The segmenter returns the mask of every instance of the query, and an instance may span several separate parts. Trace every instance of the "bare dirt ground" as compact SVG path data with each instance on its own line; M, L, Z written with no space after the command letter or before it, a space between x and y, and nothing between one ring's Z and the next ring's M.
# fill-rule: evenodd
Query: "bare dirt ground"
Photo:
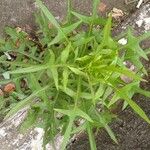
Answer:
M100 133L96 136L97 148L99 150L149 150L150 148L150 142L149 144L150 136L150 126L136 115L131 109L127 109L119 114L119 119L113 122L111 126L111 127L113 130L114 131L119 143L119 145L114 144L113 142L108 135L104 130L100 131ZM71 150L90 150L90 148L87 136L83 135L68 149ZM135 95L134 99L135 99L145 111L148 115L150 118L150 103L149 99L139 95ZM147 86L150 90L150 82L148 82L146 86L147 89Z

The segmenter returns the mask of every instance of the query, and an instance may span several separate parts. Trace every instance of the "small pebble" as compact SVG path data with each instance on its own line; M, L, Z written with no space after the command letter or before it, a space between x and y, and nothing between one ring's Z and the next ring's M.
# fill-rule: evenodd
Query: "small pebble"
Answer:
M127 39L123 38L119 40L118 43L122 45L126 45L127 43Z
M9 93L14 91L15 89L15 84L13 83L8 83L8 84L4 86L4 92L5 92Z

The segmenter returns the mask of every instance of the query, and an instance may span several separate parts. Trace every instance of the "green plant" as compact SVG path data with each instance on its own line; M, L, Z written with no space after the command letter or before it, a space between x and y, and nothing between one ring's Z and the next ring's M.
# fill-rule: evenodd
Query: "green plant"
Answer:
M29 106L29 110L28 115L21 127L23 130L36 125L41 127L45 130L44 145L53 140L58 133L61 133L64 137L61 149L65 149L70 138L73 134L85 131L88 133L91 149L95 150L96 146L93 129L105 128L108 133L114 142L117 143L115 135L109 126L109 124L116 116L111 111L118 101L124 101L124 107L127 104L141 117L150 124L149 119L144 112L132 99L133 93L140 93L146 96L150 97L150 93L141 89L139 85L140 81L146 81L142 78L142 74L146 74L146 71L140 60L141 57L148 60L146 53L141 49L139 45L141 41L150 36L149 32L139 37L134 37L130 29L124 35L128 42L126 45L120 45L116 39L111 36L111 26L112 18L110 13L108 20L98 17L97 12L97 6L100 0L93 0L93 15L89 17L85 16L73 11L69 7L68 12L68 21L64 24L58 23L54 17L43 4L40 0L36 0L37 3L41 11L36 16L36 20L40 28L33 38L26 33L17 29L6 27L7 40L0 40L0 48L1 52L0 61L2 67L1 72L6 79L0 82L3 83L14 82L16 86L16 92L11 93L10 95L15 101L11 102L6 118L14 114L19 110L25 107ZM137 71L135 72L128 69L124 64L125 61L129 61L136 67ZM125 82L120 78L123 74L132 80L129 84ZM82 30L82 25L85 25L89 28L86 30ZM73 22L72 16L76 17L77 21ZM8 60L8 55L11 55L11 60ZM97 28L96 25L100 25L101 28ZM22 87L22 81L25 85ZM70 0L68 0L69 4L70 7ZM77 124L78 120L81 122Z

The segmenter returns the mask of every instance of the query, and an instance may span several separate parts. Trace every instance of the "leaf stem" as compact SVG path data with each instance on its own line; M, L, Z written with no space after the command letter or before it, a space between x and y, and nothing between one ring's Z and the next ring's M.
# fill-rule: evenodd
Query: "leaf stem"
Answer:
M89 138L91 150L96 150L97 149L96 146L96 142L95 141L93 132L89 123L87 125L87 130Z
M77 104L78 106L78 101L80 93L81 87L81 76L78 77L77 91L75 99L75 107L73 108L77 108L78 107Z

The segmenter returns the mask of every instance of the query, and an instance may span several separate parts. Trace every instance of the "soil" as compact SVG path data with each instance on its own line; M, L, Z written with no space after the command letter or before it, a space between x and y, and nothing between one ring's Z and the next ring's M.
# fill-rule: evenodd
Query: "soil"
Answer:
M110 138L106 131L102 130L100 131L96 137L97 149L100 150L150 150L150 142L149 144L150 136L150 126L140 118L129 108L127 109L119 114L118 113L119 119L115 121L111 124L111 127L115 134L117 138L119 143L118 145L114 143L113 142ZM70 150L90 150L90 147L87 136L84 134L74 143L73 143L69 149ZM136 95L135 94L134 99L145 111L146 113L150 118L150 99L147 98L140 95ZM150 90L150 82L148 82L146 86L146 88L149 88Z

